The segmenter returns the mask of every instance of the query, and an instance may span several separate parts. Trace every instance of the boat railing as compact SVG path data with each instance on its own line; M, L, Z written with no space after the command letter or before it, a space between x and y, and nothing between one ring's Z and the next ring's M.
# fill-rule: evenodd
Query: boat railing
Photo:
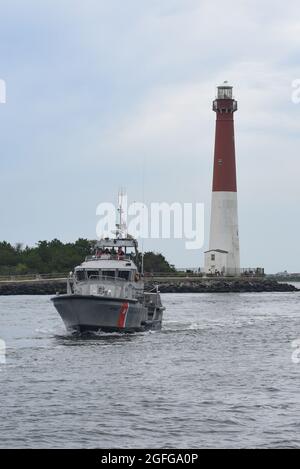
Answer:
M144 298L146 305L153 303L157 305L158 306L162 306L160 294L158 288L155 288L155 291L145 292L144 293Z
M0 277L0 282L12 282L31 281L52 280L58 280L63 279L63 280L67 278L69 273L67 272L63 272L65 273L58 273L36 274L23 274L25 275L16 274L1 276Z
M128 283L132 283L134 286L135 282L131 280L129 280L124 278L107 276L97 275L91 275L89 276L85 276L85 278L80 280L77 278L72 276L69 280L74 280L77 282L100 283L99 282L111 283L123 285L127 282Z
M107 254L102 254L100 255L92 255L86 256L85 260L86 262L90 261L109 260L127 260L129 261L134 259L134 256L128 254L126 255L121 255L115 254L117 255Z
M111 282L123 284L126 280L122 278L107 276L95 275L91 275L87 277L86 277L85 281L92 282Z

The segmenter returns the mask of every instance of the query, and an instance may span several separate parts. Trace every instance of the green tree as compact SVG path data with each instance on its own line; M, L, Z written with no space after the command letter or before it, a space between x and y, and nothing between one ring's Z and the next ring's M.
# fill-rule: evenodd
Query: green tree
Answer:
M36 246L23 248L21 242L14 246L4 241L0 243L0 275L34 274L53 273L62 273L70 271L76 266L83 262L86 256L90 255L95 245L95 241L79 238L76 242L63 244L60 240L56 239L49 241L44 240L38 242ZM174 267L170 265L162 254L151 252L146 252L144 256L144 272L174 272ZM141 262L141 253L139 259Z
M144 271L147 272L162 272L160 273L166 272L166 273L170 272L170 273L175 271L175 270L174 266L170 265L166 259L161 253L147 252L144 255Z

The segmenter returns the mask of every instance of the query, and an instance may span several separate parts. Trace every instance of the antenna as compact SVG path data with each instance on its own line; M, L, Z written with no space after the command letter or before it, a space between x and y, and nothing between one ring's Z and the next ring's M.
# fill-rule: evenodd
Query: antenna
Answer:
M118 239L122 239L127 238L127 227L126 218L123 216L125 212L127 215L127 195L124 189L120 189L119 193L118 194L118 220L116 224L116 236Z
M144 248L141 253L141 274L143 277L144 273Z
M144 224L144 219L145 195L145 173L146 159L145 154L143 154L142 163L142 176L141 180L142 184L142 218ZM142 236L141 243L141 274L143 277L144 273L144 239Z

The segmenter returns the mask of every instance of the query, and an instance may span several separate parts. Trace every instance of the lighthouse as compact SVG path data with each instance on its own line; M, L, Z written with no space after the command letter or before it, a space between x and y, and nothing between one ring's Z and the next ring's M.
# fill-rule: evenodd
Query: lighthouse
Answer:
M233 276L240 275L239 233L238 226L238 210L237 191L236 168L235 149L234 126L234 114L237 109L237 101L233 99L232 88L226 81L222 85L217 87L217 96L213 103L213 110L216 114L215 144L211 209L211 220L210 229L209 250L205 252L205 270L206 274L216 275Z

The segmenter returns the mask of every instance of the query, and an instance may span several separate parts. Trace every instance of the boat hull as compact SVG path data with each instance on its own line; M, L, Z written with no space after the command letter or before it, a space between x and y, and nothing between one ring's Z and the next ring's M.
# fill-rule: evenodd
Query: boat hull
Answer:
M132 300L107 297L92 296L70 295L59 295L51 299L54 305L61 317L68 331L75 331L79 332L92 331L115 332L132 332L143 331L149 329L161 329L161 318L151 321L147 321L147 308L136 300Z

